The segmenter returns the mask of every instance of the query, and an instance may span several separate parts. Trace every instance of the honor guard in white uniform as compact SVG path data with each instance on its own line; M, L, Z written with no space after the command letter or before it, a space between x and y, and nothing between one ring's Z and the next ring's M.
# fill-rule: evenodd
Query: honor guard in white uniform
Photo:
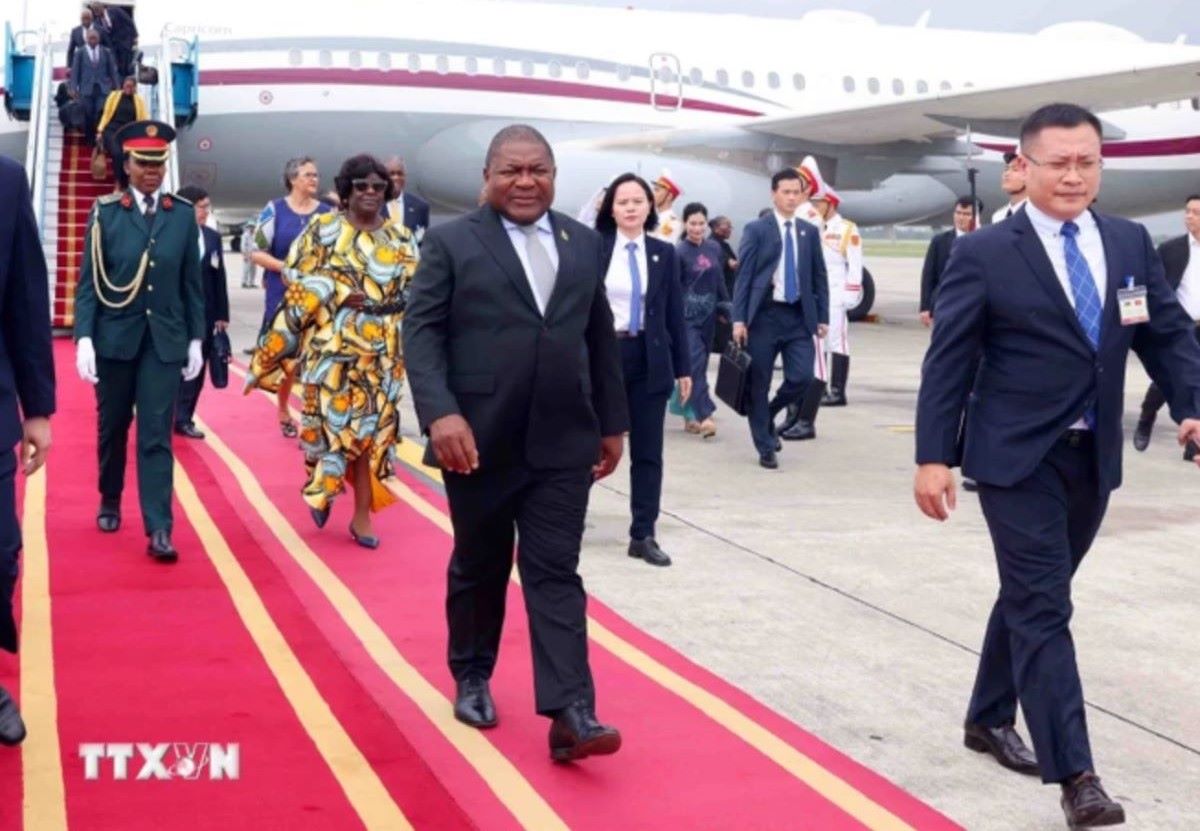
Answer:
M1024 206L1026 199L1025 193L1026 189L1024 174L1018 168L1015 163L1018 154L1014 151L1006 151L1003 156L1005 165L1001 179L1001 188L1008 198L1009 202L995 211L990 219L992 224L1002 221L1010 216Z
M672 245L678 244L683 234L683 224L671 207L682 193L682 189L667 170L663 170L661 174L653 183L655 206L658 218L658 226L648 234Z
M862 239L856 224L838 214L840 199L835 190L827 185L812 198L815 206L823 215L825 225L822 233L823 251L829 287L829 327L824 343L830 375L826 394L821 403L825 406L843 406L847 405L846 388L849 366L848 309L856 305L862 290L863 254Z

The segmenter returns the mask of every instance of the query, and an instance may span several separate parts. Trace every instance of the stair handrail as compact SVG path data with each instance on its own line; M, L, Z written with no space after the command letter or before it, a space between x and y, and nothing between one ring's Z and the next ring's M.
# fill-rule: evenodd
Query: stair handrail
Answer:
M169 34L173 26L168 23L163 28L158 58L159 88L160 94L158 119L174 126L175 122L171 45L174 38ZM179 187L179 175L178 146L168 156L164 180L164 189L175 193Z
M34 77L31 102L30 123L26 152L26 173L32 189L33 208L39 233L44 237L46 205L46 173L48 166L49 134L49 118L53 109L50 91L52 80L51 42L46 28L42 27L36 44Z

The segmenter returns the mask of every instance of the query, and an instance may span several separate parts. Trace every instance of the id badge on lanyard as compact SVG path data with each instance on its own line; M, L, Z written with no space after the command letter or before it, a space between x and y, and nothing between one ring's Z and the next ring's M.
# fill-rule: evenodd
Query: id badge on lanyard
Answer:
M1149 322L1150 317L1147 299L1147 289L1145 285L1140 286L1134 285L1134 276L1125 276L1125 287L1118 290L1117 295L1119 307L1121 326L1129 326Z

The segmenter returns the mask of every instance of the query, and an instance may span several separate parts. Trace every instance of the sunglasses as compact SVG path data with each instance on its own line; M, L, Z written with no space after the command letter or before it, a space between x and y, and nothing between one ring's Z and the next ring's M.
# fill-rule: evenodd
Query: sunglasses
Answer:
M388 182L372 181L361 179L355 179L352 184L355 191L361 193L367 192L368 190L377 193L381 193L385 192L388 186Z

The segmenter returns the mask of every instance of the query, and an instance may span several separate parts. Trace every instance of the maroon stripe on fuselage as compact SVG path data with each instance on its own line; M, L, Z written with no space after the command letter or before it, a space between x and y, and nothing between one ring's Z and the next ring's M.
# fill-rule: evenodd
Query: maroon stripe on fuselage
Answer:
M1200 154L1200 136L1192 136L1128 141L1103 142L1102 147L1103 156L1109 158L1131 158L1175 156ZM976 142L978 146L1000 152L1005 152L1016 149L1014 144Z
M650 95L646 92L610 88L591 84L519 77L473 76L460 73L410 72L404 69L389 70L326 68L274 68L270 69L201 69L201 85L298 84L331 84L408 87L538 95L650 105ZM759 116L760 112L684 97L682 104L683 109L743 116ZM660 95L655 97L659 105L665 108L676 107L677 99L673 96Z

